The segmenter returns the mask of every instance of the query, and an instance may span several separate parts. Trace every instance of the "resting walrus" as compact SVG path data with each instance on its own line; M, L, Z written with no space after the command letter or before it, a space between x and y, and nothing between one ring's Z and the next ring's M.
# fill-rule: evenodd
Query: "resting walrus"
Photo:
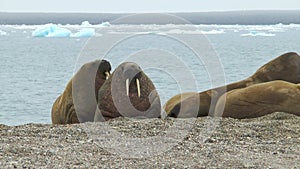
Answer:
M125 117L144 118L155 118L160 117L161 109L161 105L159 96L152 81L147 76L137 64L130 62L125 62L118 66L111 76L105 82L98 92L98 107L97 111L95 115L94 121L104 121L121 116Z
M82 122L93 121L97 105L98 100L97 95L99 89L108 77L110 73L111 67L109 62L105 60L95 60L97 61L90 62L83 65L80 69L68 83L64 91L56 100L53 105L51 115L53 125L54 124L69 124Z
M274 81L253 85L245 88L232 90L226 93L220 97L216 105L215 112L214 116L230 117L239 119L246 118L254 118L266 115L271 113L278 112L284 112L289 113L300 116L300 84L291 83L284 81L278 80Z
M198 97L196 100L197 95L194 94L187 98L186 93L184 99L179 96L183 94L180 94L175 96L168 101L164 106L166 112L169 116L176 117L186 117L207 116L210 112L213 113L215 105L219 97L223 95L226 92L235 89L243 88L255 84L276 80L282 80L293 83L300 83L300 56L296 53L291 52L282 55L278 57L264 65L256 71L253 75L246 79L235 83L228 84L228 85L212 89L202 92L198 93ZM196 109L198 113L192 112ZM190 116L191 113L194 116Z

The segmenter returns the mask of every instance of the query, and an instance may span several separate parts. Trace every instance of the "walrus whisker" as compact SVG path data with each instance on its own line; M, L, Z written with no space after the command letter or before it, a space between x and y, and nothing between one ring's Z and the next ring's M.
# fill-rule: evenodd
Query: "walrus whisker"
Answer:
M126 79L126 95L129 96L129 79Z
M138 96L140 99L141 94L140 87L140 83L139 79L136 79L136 83L137 87Z

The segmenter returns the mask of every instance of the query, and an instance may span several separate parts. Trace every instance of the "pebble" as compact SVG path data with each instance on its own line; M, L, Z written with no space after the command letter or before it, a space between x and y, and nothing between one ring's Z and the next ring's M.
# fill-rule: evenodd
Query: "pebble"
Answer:
M90 138L88 132L90 131L85 131L86 125L91 128L97 128L97 123L79 124L65 126L61 125L54 126L45 124L41 125L34 124L19 126L6 126L0 125L0 133L1 137L0 148L0 168L20 168L25 167L38 168L143 168L146 166L149 168L193 168L202 166L197 168L239 168L243 167L254 168L263 168L268 165L271 168L296 168L300 166L300 162L298 158L300 155L300 132L294 132L299 130L300 117L279 113L259 118L243 120L227 119L223 119L219 125L207 136L201 135L205 128L206 117L200 118L196 120L192 128L185 134L183 138L169 139L174 141L174 147L166 147L168 142L161 142L155 148L159 150L156 154L150 153L154 147L149 146L142 141L153 138L159 133L165 133L164 136L169 136L168 129L172 126L174 119L168 117L166 120L154 119L147 120L147 122L133 121L127 119L119 118L108 122L108 124L127 138L140 140L139 144L146 147L143 151L147 150L143 157L135 158L124 156L119 156L118 149L110 149L110 138ZM278 119L281 115L285 119L283 124ZM200 138L208 138L204 143L198 140ZM132 152L126 150L128 154L139 154ZM102 145L98 143L104 143L109 145ZM121 152L123 147L118 147ZM245 163L245 161L251 161L251 163ZM175 131L181 133L185 131Z

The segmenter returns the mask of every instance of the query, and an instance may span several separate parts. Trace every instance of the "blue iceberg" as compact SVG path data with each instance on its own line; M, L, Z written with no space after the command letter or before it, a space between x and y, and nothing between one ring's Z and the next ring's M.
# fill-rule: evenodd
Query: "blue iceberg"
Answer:
M112 25L110 23L106 21L107 22L102 22L102 24L99 24L104 27L108 27Z
M69 37L71 35L71 31L67 29L59 27L58 25L52 24L49 24L45 25L36 29L36 30L32 32L32 36L35 37Z
M71 34L70 38L71 37L76 37L74 38L85 37L91 37L95 35L95 29L91 28L85 28L81 30L80 31L74 34Z
M102 24L98 25L92 25L87 21L85 21L80 24L82 25L75 25L75 27L71 25L67 25L63 27L59 25L53 24L47 24L39 27L35 30L32 32L32 36L35 37L73 37L77 38L84 37L91 37L95 35L95 30L94 28L111 26L109 22L103 22ZM75 33L73 33L68 29L76 28L74 29L78 28L78 27L82 29Z

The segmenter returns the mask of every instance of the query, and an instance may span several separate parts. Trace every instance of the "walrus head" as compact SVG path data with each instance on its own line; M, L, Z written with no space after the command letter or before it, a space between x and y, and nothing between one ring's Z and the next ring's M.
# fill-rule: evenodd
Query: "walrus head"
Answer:
M109 62L105 60L101 60L101 61L98 67L95 80L95 89L96 101L98 101L98 92L101 86L103 85L104 81L108 79L110 75L111 67L110 63Z
M52 107L51 114L52 124L67 124L83 122L93 121L97 105L97 98L99 89L108 77L110 73L111 69L110 63L105 60L94 60L96 61L89 62L82 65L76 74L72 78L68 83L64 91L55 101Z
M250 77L251 81L254 81L251 83L258 83L271 81L278 80L282 80L287 81L293 83L300 83L300 57L297 53L291 52L289 52L281 55L273 60L267 63L261 67Z
M101 87L109 76L111 70L111 66L109 62L105 60L94 60L96 61L89 62L83 65L79 70L74 76L71 81L72 81L71 89L72 97L72 104L74 104L75 109L77 117L79 122L85 122L94 120L94 114L96 110L98 99L98 92Z
M98 105L99 111L96 112L94 120L97 121L102 121L121 116L127 117L142 118L152 118L159 117L161 112L161 106L159 97L157 92L151 80L142 70L138 65L132 62L125 62L118 66L111 76L108 78L100 89L98 93Z
M104 79L108 79L109 75L110 75L111 67L110 63L109 62L105 60L101 60L101 61L98 67L97 74L98 75L102 78Z

